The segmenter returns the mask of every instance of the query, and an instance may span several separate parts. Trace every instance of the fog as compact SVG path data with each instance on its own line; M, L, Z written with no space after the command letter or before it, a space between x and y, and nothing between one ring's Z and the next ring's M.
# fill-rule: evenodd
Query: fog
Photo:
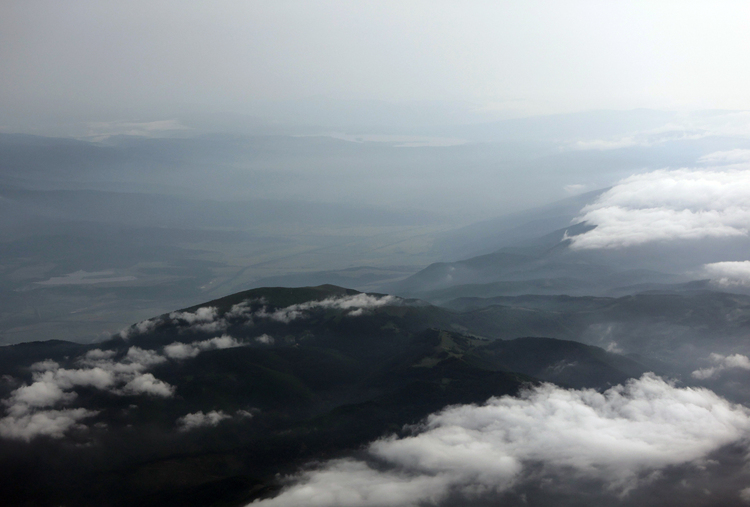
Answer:
M208 6L198 2L76 2L63 4L41 1L4 4L0 45L5 78L2 83L3 108L24 119L31 113L63 119L96 117L119 121L180 111L264 113L269 107L264 101L282 103L272 108L289 111L288 102L320 96L359 100L470 102L480 109L518 116L604 108L667 107L742 109L748 107L745 85L749 74L742 64L749 41L744 25L748 7L744 2L723 2L713 7L701 2L665 2L656 7L644 1L617 6L584 1L564 5L530 1L519 5L476 2L468 6L447 2L371 3L327 2L222 2ZM448 105L439 115L449 118L455 109Z
M630 202L626 219L609 214L615 189L594 205L595 194L619 183L626 193L652 176L688 168L693 176L725 166L725 181L741 173L750 144L750 123L741 51L750 45L740 19L747 5L727 2L711 8L697 2L606 6L596 3L499 5L484 1L461 7L449 2L372 3L222 2L209 7L199 3L36 2L4 4L0 33L0 232L2 243L3 343L54 337L84 341L107 337L136 321L252 286L333 283L361 289L385 289L434 262L460 260L533 240L582 219L599 227L573 239L572 248L621 244L611 237L627 219L632 234L643 211ZM707 256L671 274L694 280L716 272L715 263L747 260ZM742 236L741 213L692 226L714 238L717 224ZM661 214L700 205L682 200ZM720 214L737 208L730 201Z

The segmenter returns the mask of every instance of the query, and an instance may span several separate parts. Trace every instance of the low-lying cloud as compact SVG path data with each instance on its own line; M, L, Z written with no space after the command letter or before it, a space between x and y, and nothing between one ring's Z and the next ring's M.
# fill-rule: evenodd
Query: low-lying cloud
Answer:
M344 310L348 316L359 316L368 310L393 304L397 301L397 297L388 295L384 296L377 296L364 293L354 295L350 295L341 297L333 297L318 301L310 301L303 303L292 305L269 312L264 309L254 313L254 317L259 318L266 318L280 322L287 323L299 319L308 317L308 312L317 309L331 309Z
M253 417L253 412L246 410L238 410L234 416L228 414L221 410L215 410L205 413L202 411L187 414L176 421L179 431L185 432L201 428L214 427L223 421L231 419L249 419Z
M720 262L705 264L703 268L705 275L709 277L713 283L725 288L734 287L750 287L750 261L728 261L726 262Z
M353 317L361 316L371 309L396 304L400 299L391 295L380 296L361 293L352 295L330 297L319 301L310 301L281 308L270 308L264 298L247 300L234 305L222 315L216 307L201 307L193 312L181 311L169 313L166 317L146 320L133 325L120 332L120 336L124 339L154 331L161 321L177 327L179 334L192 333L217 334L225 332L230 326L239 324L252 325L255 320L270 320L283 323L289 323L296 320L308 318L311 312L320 309L342 310L346 316Z
M120 360L114 360L117 351L96 349L89 351L76 361L80 368L62 368L56 361L46 360L31 365L33 383L16 388L3 403L7 408L7 415L0 420L0 436L28 440L40 435L58 438L73 427L84 427L78 422L99 412L80 408L59 410L52 407L71 403L79 396L73 389L77 387L88 387L109 392L116 395L147 395L157 397L169 397L173 395L175 388L145 371L168 360L157 352L131 346Z
M734 354L729 356L725 356L720 354L713 353L709 356L709 360L713 363L713 366L696 370L691 373L692 377L703 380L715 377L721 372L728 369L739 369L750 370L750 358L744 355L738 354Z
M155 329L158 322L156 319L148 319L129 326L131 327L126 328L119 332L119 336L125 340L137 335L144 334L148 333Z
M300 474L277 497L256 502L262 506L411 506L438 503L456 494L468 499L506 491L523 484L525 475L533 467L535 477L553 479L561 474L573 478L597 481L614 494L623 495L652 479L654 474L671 466L686 465L704 466L709 455L725 446L738 443L750 435L750 411L741 406L732 404L709 390L700 388L678 388L651 373L601 393L592 390L566 390L547 383L529 390L519 397L492 398L482 406L468 405L450 407L429 417L412 436L383 438L370 444L363 459L337 459Z
M200 353L207 350L233 348L243 346L243 343L228 335L222 335L222 336L202 341L197 341L187 344L188 343L175 342L164 347L164 352L167 357L174 359L185 359L195 357Z
M232 417L222 411L214 411L216 410L205 413L202 411L187 414L176 421L180 431L188 431L199 428L217 426L222 421Z
M570 249L583 249L622 248L657 241L712 238L747 237L750 220L750 170L701 170L681 169L677 170L659 170L626 178L604 193L593 203L584 207L576 221L595 225L594 229L580 235L564 238L570 240Z
M93 411L82 408L75 409L49 410L7 417L0 419L0 436L10 438L29 441L38 436L46 436L54 438L62 438L67 432L76 427L83 428L79 421L97 415L99 411Z

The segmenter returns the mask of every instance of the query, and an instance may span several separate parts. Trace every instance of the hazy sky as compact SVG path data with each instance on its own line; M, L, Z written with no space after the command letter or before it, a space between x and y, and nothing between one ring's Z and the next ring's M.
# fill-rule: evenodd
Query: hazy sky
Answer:
M540 114L602 108L750 109L750 29L750 3L743 1L546 2L532 1L410 1L406 2L298 1L67 1L3 0L0 9L0 114L58 113L64 117L80 115L134 117L156 111L191 110L252 112L252 101L302 99L317 96L348 99L467 101L511 115Z

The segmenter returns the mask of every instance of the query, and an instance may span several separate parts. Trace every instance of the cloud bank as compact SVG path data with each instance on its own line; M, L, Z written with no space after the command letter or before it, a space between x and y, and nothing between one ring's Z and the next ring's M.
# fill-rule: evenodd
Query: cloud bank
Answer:
M61 438L74 427L83 428L79 421L83 419L97 415L99 411L93 411L82 408L77 409L49 410L32 413L25 413L17 416L7 417L0 419L0 436L10 438L29 441L38 436L46 436L54 438Z
M716 284L722 287L750 287L750 261L733 261L731 262L721 262L706 264L703 267L705 274Z
M536 477L554 478L558 474L598 481L615 494L623 494L649 480L653 473L674 465L704 465L708 455L724 446L739 442L750 434L750 411L741 406L732 404L706 389L678 388L651 373L601 393L592 390L566 390L546 383L517 397L492 398L482 406L467 405L450 407L429 417L412 436L383 438L369 445L366 458L334 460L300 474L275 498L255 502L261 506L413 506L439 502L457 494L466 498L506 491L523 482L524 473L534 466Z
M48 360L35 363L31 366L33 383L16 388L3 403L7 408L7 416L0 420L0 437L29 440L42 434L59 439L67 431L75 427L84 428L80 420L97 414L97 411L78 409L52 410L53 406L72 403L77 398L76 387L89 387L109 392L119 396L133 396L144 395L163 398L174 396L175 387L157 378L147 370L171 360L183 360L193 358L204 351L237 347L247 345L228 335L223 335L211 339L189 343L175 342L164 347L163 355L156 351L132 346L117 360L118 351L95 349L89 351L74 362L79 368L62 368L56 361ZM198 314L198 319L189 316L185 319L203 323L209 318L215 318L215 308ZM184 424L195 425L199 417L194 414L192 419ZM207 421L212 421L217 417L210 412Z
M576 222L585 222L597 227L583 234L569 237L571 249L590 249L619 248L643 244L648 242L687 239L719 238L747 236L750 222L750 170L659 170L626 178L604 193L593 203L583 208Z

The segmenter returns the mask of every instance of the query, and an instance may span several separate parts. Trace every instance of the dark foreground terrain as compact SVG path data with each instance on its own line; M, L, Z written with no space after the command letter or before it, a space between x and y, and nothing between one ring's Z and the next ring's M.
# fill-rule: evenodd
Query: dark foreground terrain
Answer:
M519 317L532 310L492 306L477 311L477 301L461 302L469 311L454 311L391 296L367 294L332 286L296 289L272 288L251 290L142 322L108 341L91 345L54 341L28 343L0 348L0 368L6 416L0 422L0 487L8 505L240 505L278 492L280 475L291 473L307 462L345 455L384 435L403 432L429 414L451 404L481 403L491 396L514 395L526 385L547 381L566 387L603 389L654 369L635 359L578 342L547 338L494 339L518 331Z

